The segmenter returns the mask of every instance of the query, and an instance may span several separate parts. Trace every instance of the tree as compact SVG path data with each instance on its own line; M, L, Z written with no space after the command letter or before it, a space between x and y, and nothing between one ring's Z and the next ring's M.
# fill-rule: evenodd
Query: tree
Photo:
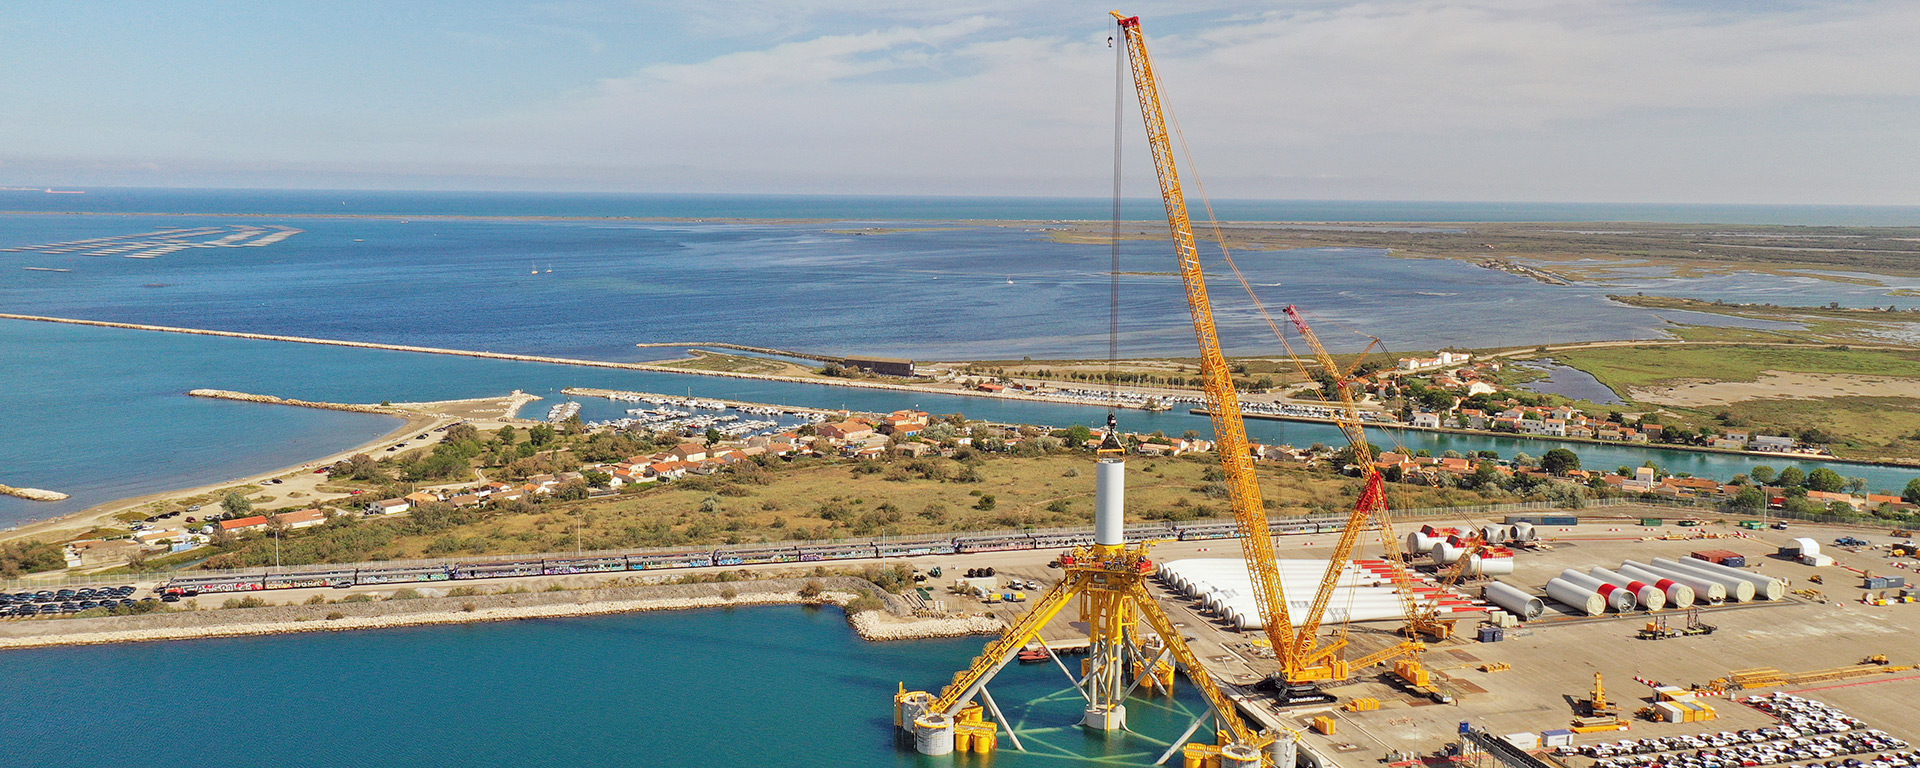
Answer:
M1756 512L1765 507L1767 498L1765 493L1757 486L1742 486L1744 487L1726 504L1730 510L1746 512Z
M997 505L997 500L993 494L983 494L974 506L977 509L985 511L994 509Z
M605 488L609 486L612 479L612 475L606 472L595 470L586 470L581 473L588 486L599 488Z
M1908 503L1920 504L1920 478L1913 478L1907 483L1902 494L1902 500Z
M539 424L529 429L529 443L534 446L543 446L553 441L558 433L550 424Z
M709 427L706 431L704 436L705 440L705 445L710 448L718 444L722 440L724 436L717 428Z
M1846 487L1846 478L1828 467L1819 467L1808 474L1805 483L1810 490L1826 492L1837 492Z
M1546 452L1540 460L1540 467L1553 474L1564 476L1567 472L1580 469L1580 459L1573 451L1563 448L1555 448Z
M1761 484L1771 484L1777 479L1777 474L1774 469L1766 465L1757 465L1750 470L1749 475L1754 482Z
M1778 475L1776 484L1785 487L1804 486L1807 476L1805 472L1799 468L1790 466L1782 470Z
M1065 440L1068 447L1077 448L1092 439L1092 430L1085 424L1075 424L1066 430Z
M502 445L510 445L515 441L516 435L516 429L511 425L505 425L495 432L496 438Z
M236 490L227 492L219 504L229 517L240 517L252 512L253 504L242 492Z

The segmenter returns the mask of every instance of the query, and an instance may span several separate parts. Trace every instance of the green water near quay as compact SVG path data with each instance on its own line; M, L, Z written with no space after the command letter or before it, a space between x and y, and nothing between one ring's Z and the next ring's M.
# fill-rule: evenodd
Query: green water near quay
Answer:
M1205 706L1184 681L1177 699L1138 697L1129 705L1132 734L1104 738L1075 728L1080 700L1054 665L1010 666L991 688L1030 752L1016 753L1004 738L997 754L922 757L894 743L890 703L899 683L934 690L980 651L984 638L870 644L853 636L840 610L793 607L722 609L382 630L0 652L0 722L13 737L0 752L0 765L43 766L588 766L936 766L958 768L1150 764Z

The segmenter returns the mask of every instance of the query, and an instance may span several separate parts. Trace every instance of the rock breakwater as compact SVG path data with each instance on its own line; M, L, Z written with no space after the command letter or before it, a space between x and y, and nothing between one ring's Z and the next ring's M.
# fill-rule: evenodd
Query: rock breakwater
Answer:
M0 494L8 495L34 501L60 501L69 498L68 494L59 492L35 488L16 487L8 485L0 484Z
M401 409L389 406L311 401L302 400L216 389L194 389L187 392L189 396L247 402L282 405L321 409L400 416L415 415Z

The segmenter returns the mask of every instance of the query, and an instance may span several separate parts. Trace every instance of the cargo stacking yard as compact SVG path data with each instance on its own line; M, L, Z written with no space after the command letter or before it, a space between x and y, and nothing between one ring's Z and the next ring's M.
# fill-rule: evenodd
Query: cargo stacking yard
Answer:
M1789 530L1751 530L1736 519L1677 517L1675 509L1622 507L1560 515L1432 522L1424 530L1474 532L1524 525L1534 534L1487 576L1468 570L1441 601L1459 627L1449 640L1429 640L1423 656L1428 685L1416 688L1386 665L1356 671L1350 681L1323 685L1330 702L1280 707L1261 683L1280 669L1260 626L1246 626L1248 611L1217 590L1222 581L1249 579L1235 540L1156 543L1156 574L1146 584L1204 669L1252 720L1298 730L1301 763L1355 766L1443 756L1461 742L1461 723L1528 756L1527 768L1560 765L1570 768L1712 768L1716 764L1676 762L1668 757L1714 746L1641 753L1638 742L1625 753L1660 758L1643 766L1601 764L1596 757L1556 746L1590 747L1653 739L1715 736L1778 726L1784 720L1740 700L1784 692L1822 703L1896 740L1920 743L1920 670L1907 667L1920 661L1920 602L1906 602L1899 577L1920 564L1890 531L1792 522ZM1332 611L1346 614L1350 659L1395 646L1405 622L1394 603L1363 594L1391 587L1384 580L1349 577L1385 560L1365 547L1343 569L1358 598L1337 591ZM1000 584L1036 582L1051 588L1063 575L1044 551L1007 551L918 561L952 568L993 566ZM1045 624L1024 648L1084 654L1088 633L1080 615L1069 610ZM1333 555L1338 536L1331 532L1276 535L1285 574ZM1879 768L1893 768L1893 747L1846 755L1821 745L1769 764L1811 768L1889 753ZM978 606L1016 624L1043 595L1030 590L1022 603L944 595L948 605ZM1435 590L1448 567L1406 549L1423 588ZM1592 577L1591 601L1570 591L1562 601L1548 591L1571 572ZM1696 553L1744 562L1739 576L1721 580ZM1602 675L1610 714L1589 714L1596 674ZM1710 720L1683 721L1689 689ZM1810 540L1832 563L1811 566L1799 558ZM1628 586L1599 589L1596 568ZM1216 591L1195 593L1194 585L1211 581ZM1717 763L1722 768L1746 765L1741 758ZM995 749L1009 749L1003 729ZM1445 538L1411 530L1435 543ZM1679 579L1660 576L1686 568Z

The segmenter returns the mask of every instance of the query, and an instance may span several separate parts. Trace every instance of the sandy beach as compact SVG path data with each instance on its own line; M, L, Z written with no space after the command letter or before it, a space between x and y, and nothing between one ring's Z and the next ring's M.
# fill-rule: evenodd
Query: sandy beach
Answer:
M29 523L0 532L0 541L23 539L60 540L76 536L104 524L118 524L115 515L149 505L197 497L240 486L258 486L271 479L280 478L282 483L250 493L248 497L278 506L295 497L304 502L321 502L347 495L320 491L319 487L327 478L310 470L332 464L362 453L378 455L385 447L463 420L472 422L484 429L508 422L506 415L538 397L519 393L506 396L420 403L396 403L385 409L391 417L403 420L401 424L377 439L296 465L214 483L118 499L62 516Z

